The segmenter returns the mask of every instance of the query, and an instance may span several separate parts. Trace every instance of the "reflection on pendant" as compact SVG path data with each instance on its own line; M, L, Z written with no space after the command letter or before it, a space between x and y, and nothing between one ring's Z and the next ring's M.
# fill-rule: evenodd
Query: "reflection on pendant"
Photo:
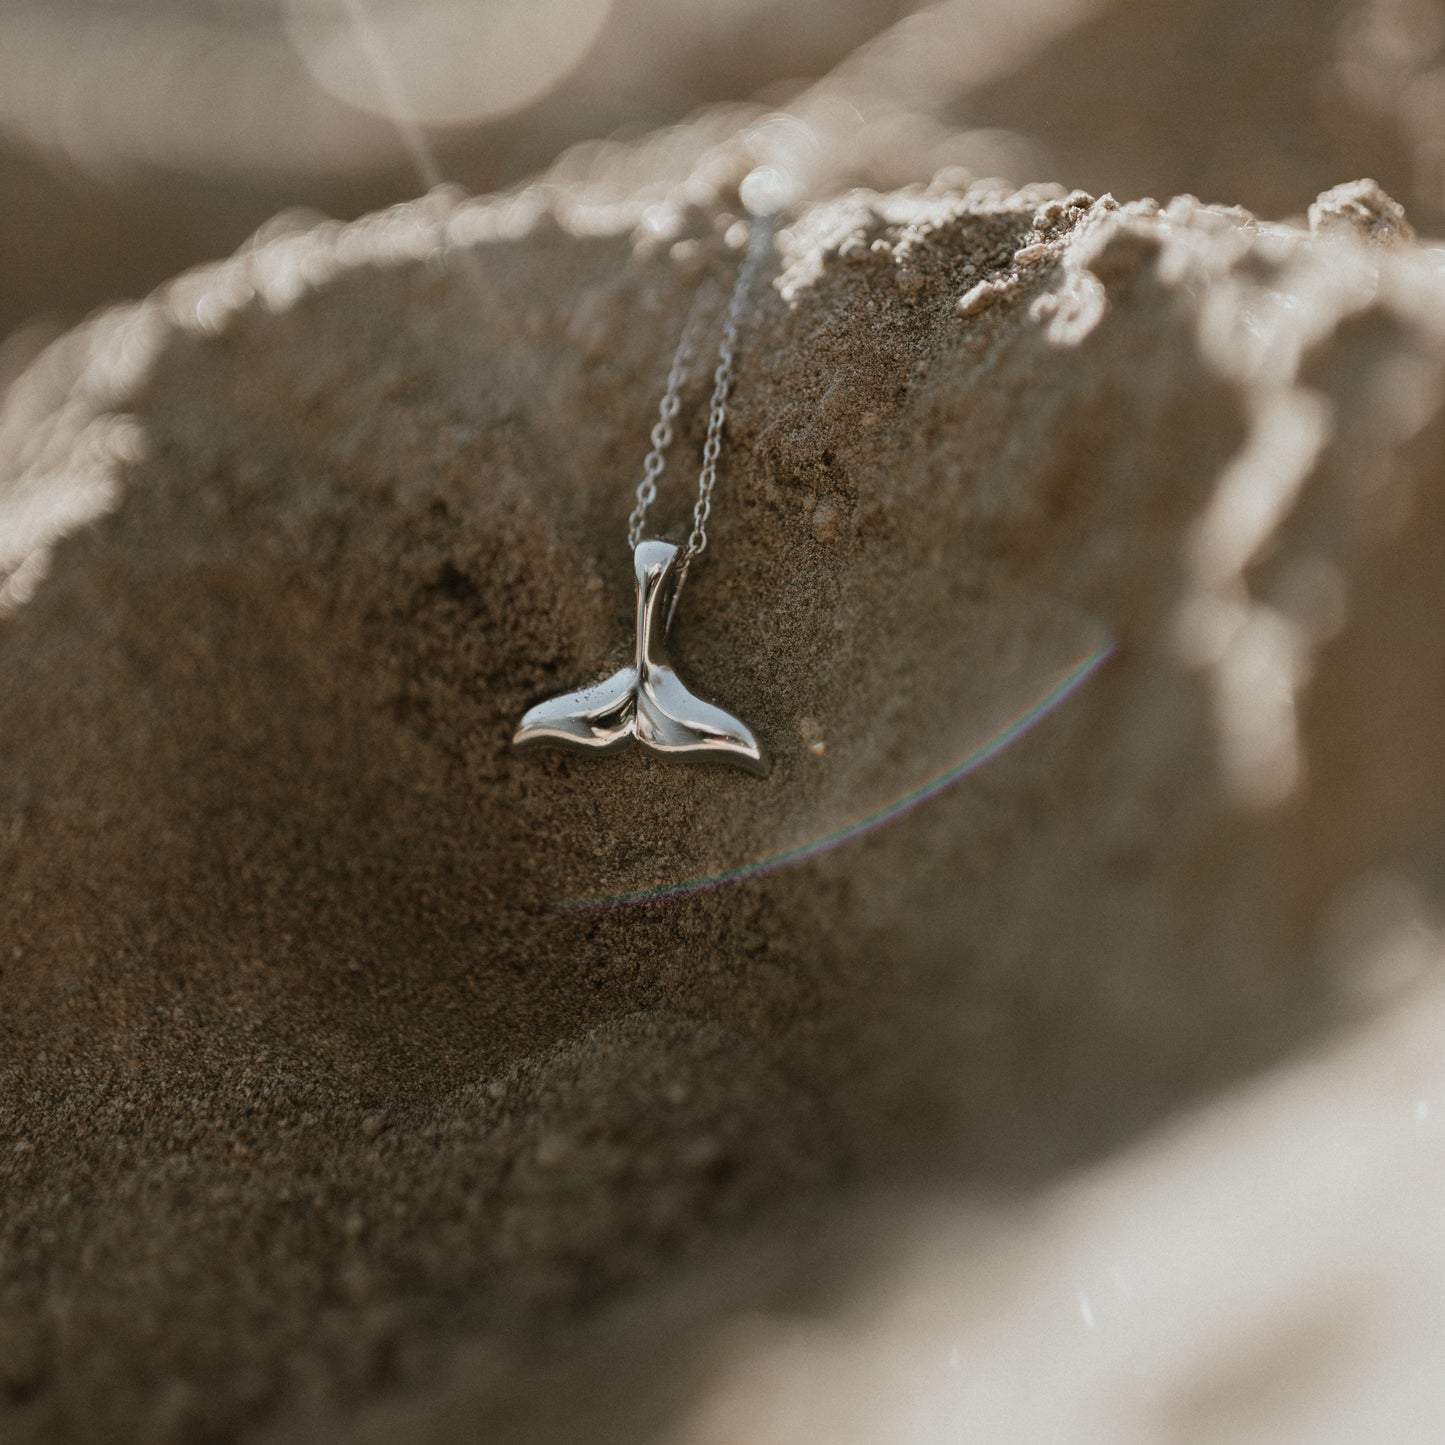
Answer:
M597 685L542 702L526 712L512 740L516 746L549 745L585 752L606 753L619 751L636 740L648 749L671 757L736 765L761 776L770 764L754 735L739 719L690 693L667 661L663 633L680 550L668 542L644 539L633 550L637 591L636 660Z

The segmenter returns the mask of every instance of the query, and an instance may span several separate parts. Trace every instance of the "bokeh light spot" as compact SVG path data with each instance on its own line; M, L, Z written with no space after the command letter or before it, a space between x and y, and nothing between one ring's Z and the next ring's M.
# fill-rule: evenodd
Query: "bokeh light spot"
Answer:
M507 115L542 98L570 73L591 48L612 10L609 0L357 0L285 0L285 23L292 44L316 81L335 96L363 110L398 120L402 115L428 125L458 125Z

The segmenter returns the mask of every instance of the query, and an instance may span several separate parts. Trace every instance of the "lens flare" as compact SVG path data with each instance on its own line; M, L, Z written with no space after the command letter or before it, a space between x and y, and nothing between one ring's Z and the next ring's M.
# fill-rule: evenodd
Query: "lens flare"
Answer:
M580 913L649 904L684 897L736 883L809 860L893 822L972 775L1005 752L1071 699L1116 651L1115 644L1110 640L1072 663L1061 676L1055 676L1043 691L951 766L926 778L906 793L831 830L761 857L703 876L682 881L568 901L556 906L557 913Z
M283 13L289 38L312 76L326 91L363 110L394 119L399 93L418 122L425 125L455 125L479 122L517 112L547 95L574 70L591 49L612 10L609 0L376 0L287 0Z

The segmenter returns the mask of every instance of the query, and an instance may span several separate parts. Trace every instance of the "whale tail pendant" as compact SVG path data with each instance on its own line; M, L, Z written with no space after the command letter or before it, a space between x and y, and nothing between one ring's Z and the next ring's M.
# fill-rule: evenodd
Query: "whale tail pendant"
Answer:
M651 751L688 760L731 764L763 776L770 762L751 730L736 717L696 696L683 684L667 660L664 638L668 602L676 582L679 548L659 540L641 540L633 551L637 593L636 660L594 686L544 701L525 712L512 741L517 746L547 745L594 753L618 752L636 741Z

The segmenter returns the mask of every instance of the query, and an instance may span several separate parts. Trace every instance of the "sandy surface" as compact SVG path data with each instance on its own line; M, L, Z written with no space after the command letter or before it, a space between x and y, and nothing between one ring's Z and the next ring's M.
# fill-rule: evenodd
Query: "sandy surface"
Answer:
M0 640L0 1428L21 1439L378 1438L643 1440L680 1418L701 1344L737 1312L847 1298L889 1229L857 1202L881 1191L989 1194L1040 1187L1401 985L1369 965L1378 933L1426 917L1441 887L1438 617L1445 542L1439 487L1445 284L1390 202L1368 184L1324 200L1307 226L1262 226L1243 212L985 184L818 201L786 231L741 357L710 552L688 585L673 649L685 676L750 722L777 758L770 778L509 751L509 731L527 704L615 667L630 643L625 512L662 378L694 288L726 284L728 216L623 198L627 160L585 190L543 186L491 204L434 200L356 224L280 236L61 340L5 397ZM1083 686L955 787L872 834L724 888L689 885L837 832L986 751L1080 667L1098 665ZM701 444L703 379L687 391L687 446ZM695 145L713 174L745 158ZM677 528L687 504L671 490L658 520Z
M794 110L821 83L836 101L820 132L826 143L850 104L866 115L876 140L850 148L850 181L890 189L957 161L981 174L1052 178L1125 197L1190 193L1274 219L1301 214L1317 192L1347 177L1372 174L1431 233L1445 225L1445 96L1436 80L1445 50L1445 0L934 0L615 0L593 47L571 68L558 57L549 84L520 108L493 115L487 102L506 87L515 56L475 28L490 11L455 7L461 30L439 27L430 65L421 45L393 79L424 105L429 74L461 76L478 112L471 122L429 131L426 159L389 116L388 93L376 79L348 106L320 85L289 38L285 12L342 13L342 6L187 0L16 0L0 18L0 329L40 316L69 324L103 301L140 296L180 268L226 254L275 211L293 205L347 218L414 195L439 175L481 194L520 182L580 143L618 135L633 140L720 103ZM544 18L570 5L585 30L602 0L548 0L525 13Z

